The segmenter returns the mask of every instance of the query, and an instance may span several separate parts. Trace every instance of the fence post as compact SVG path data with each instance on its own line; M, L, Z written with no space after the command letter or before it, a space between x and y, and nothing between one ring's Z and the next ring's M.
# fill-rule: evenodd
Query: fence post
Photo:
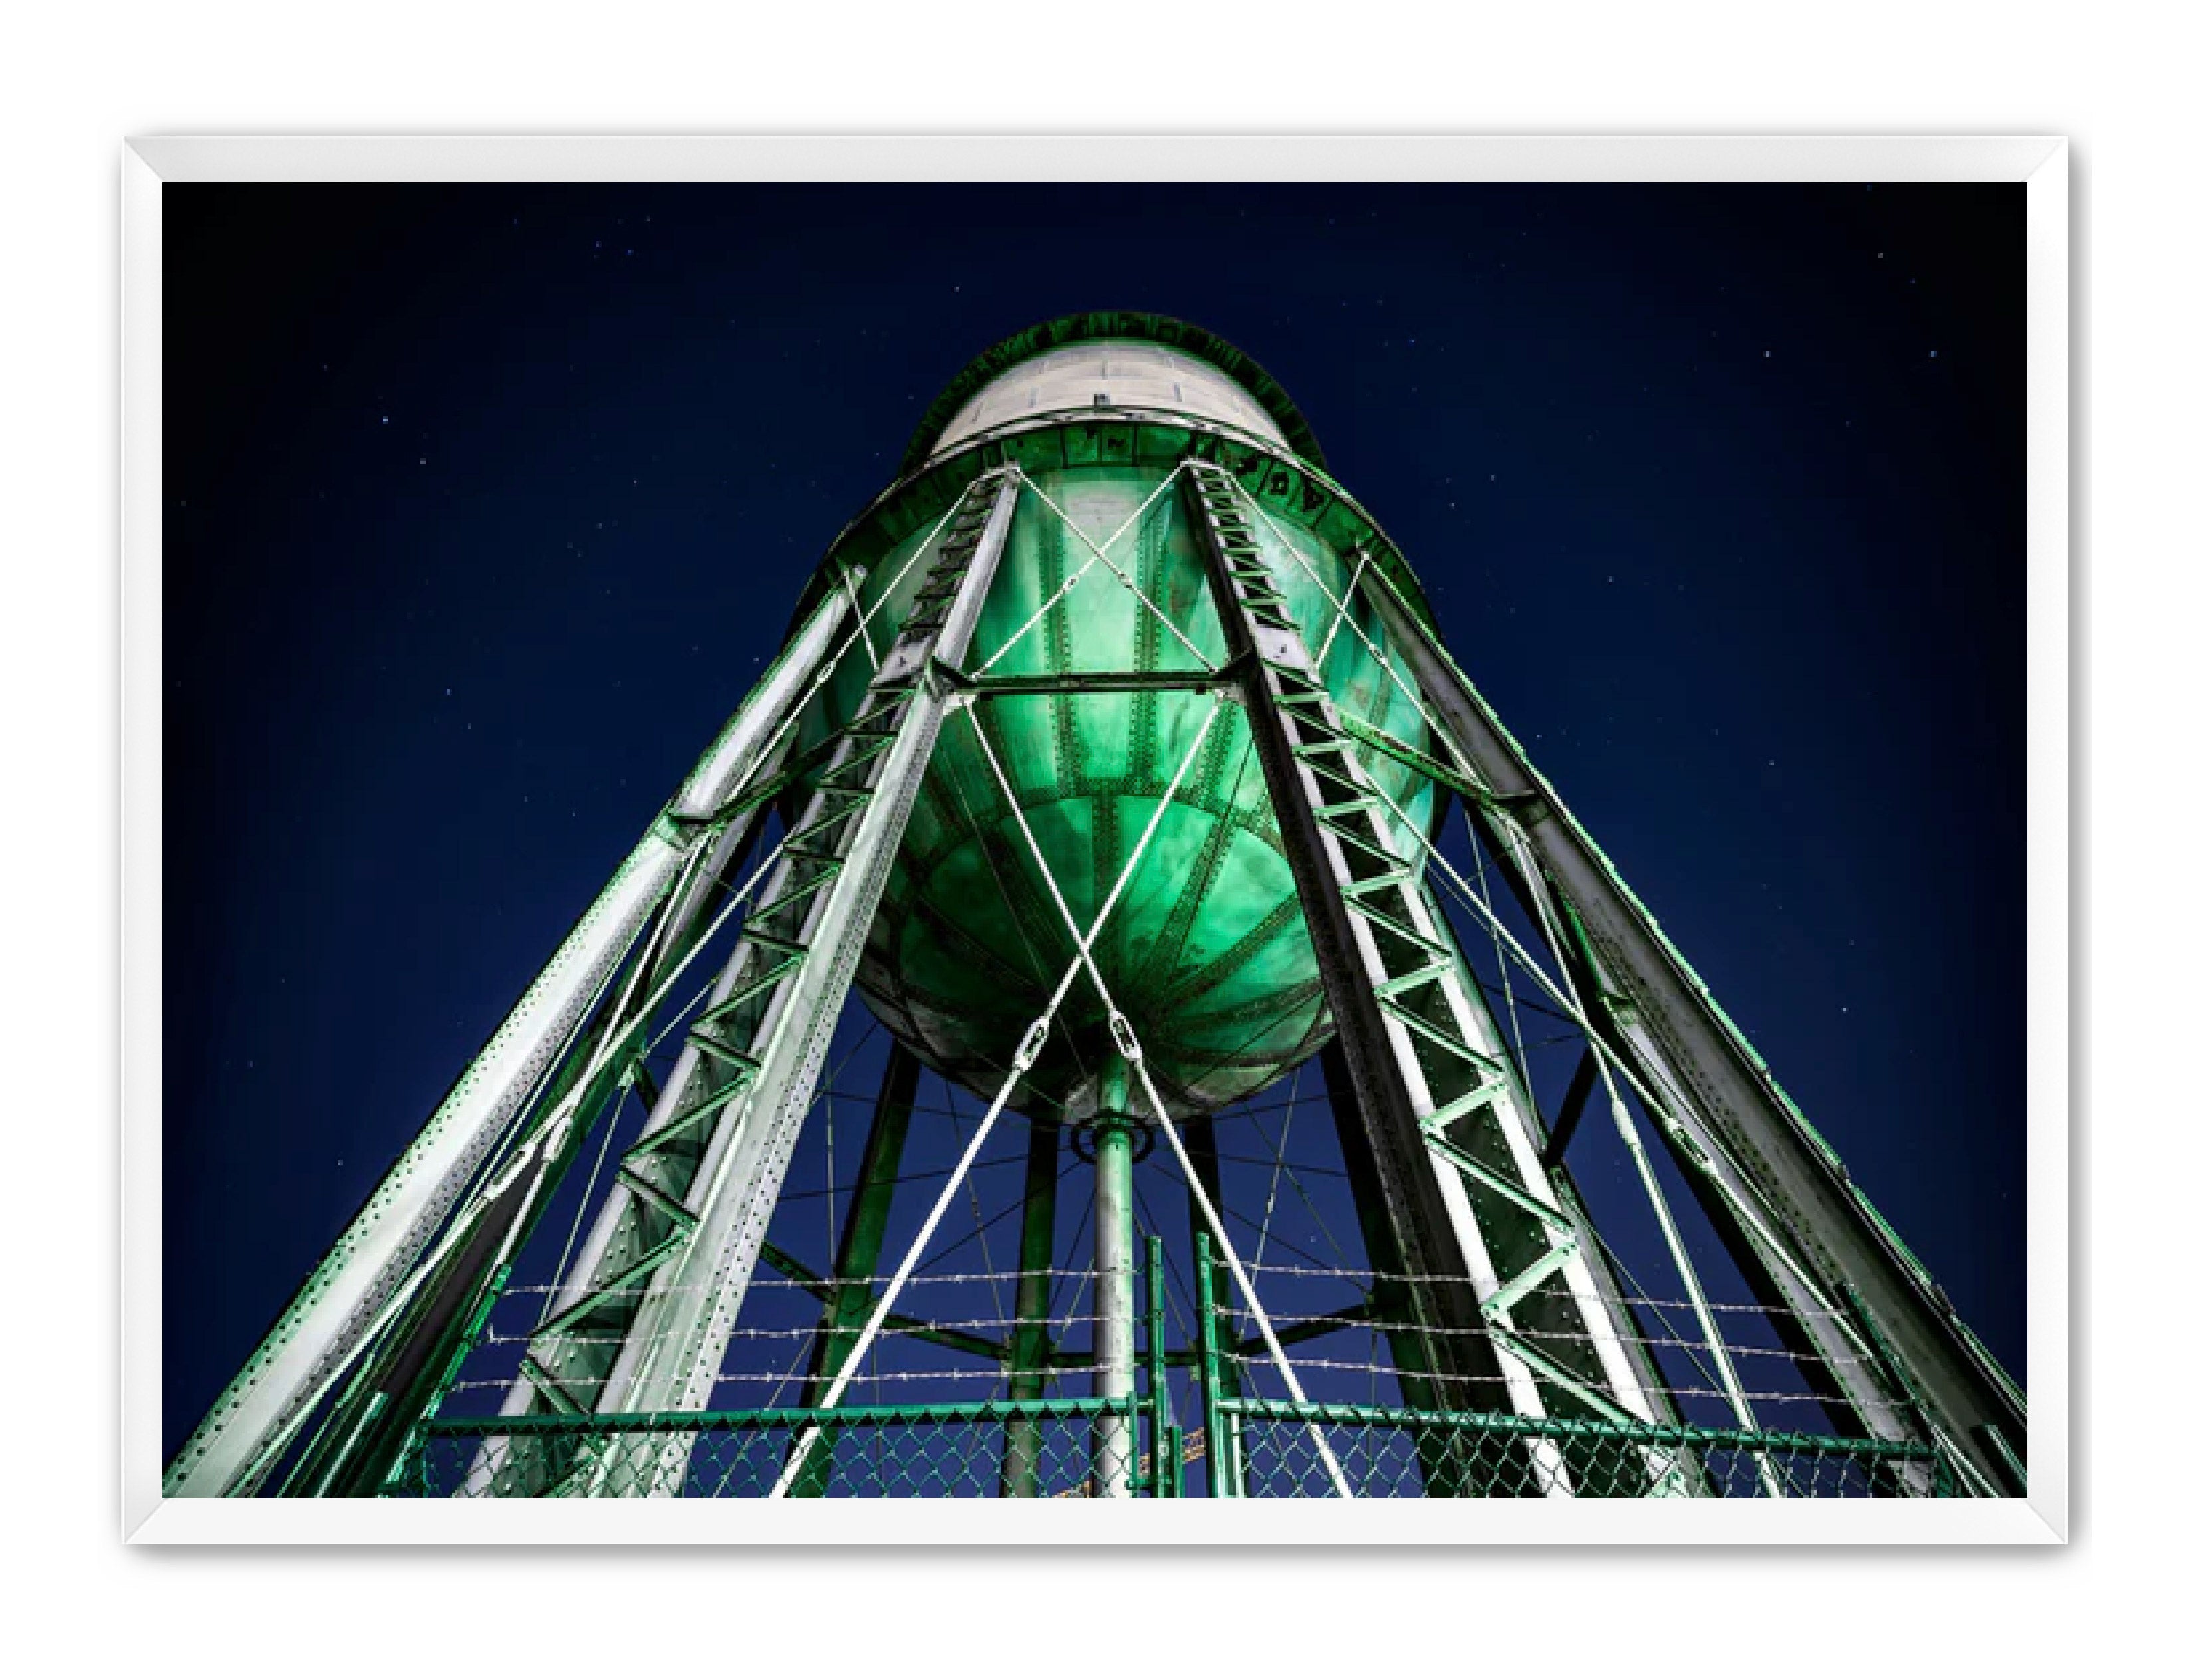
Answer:
M1165 1287L1162 1238L1151 1233L1145 1239L1146 1301L1147 1304L1146 1357L1149 1377L1148 1417L1150 1442L1148 1487L1151 1497L1168 1497L1170 1491L1168 1407L1164 1332Z
M1209 1233L1205 1230L1196 1232L1196 1286L1204 1427L1203 1432L1208 1491L1211 1497L1237 1497L1236 1467L1232 1462L1231 1442L1226 1418L1217 1407L1226 1394L1218 1339L1213 1268Z

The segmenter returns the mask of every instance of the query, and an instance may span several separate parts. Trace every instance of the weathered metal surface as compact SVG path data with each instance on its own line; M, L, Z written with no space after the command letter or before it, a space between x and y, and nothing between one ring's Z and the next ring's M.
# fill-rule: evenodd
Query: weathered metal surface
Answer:
M934 551L936 560L844 727L744 925L720 981L687 1037L698 1062L672 1081L616 1174L619 1191L597 1219L576 1284L535 1340L510 1410L699 1409L707 1404L860 950L908 812L928 771L945 703L929 671L934 659L962 660L1020 489L1007 471L977 485ZM512 1491L535 1492L560 1480L563 1467L535 1455L513 1455L493 1473ZM673 1492L673 1467L656 1466L631 1491Z
M1592 1014L1673 1122L1651 1110L1734 1255L1763 1296L1793 1308L1817 1357L1809 1372L1839 1426L1895 1440L1909 1428L1832 1291L1851 1285L1871 1304L1886 1356L1906 1365L1925 1411L1977 1465L1994 1462L1983 1431L1990 1425L2018 1447L2026 1437L2026 1402L1957 1316L1943 1293L1856 1186L1839 1159L1771 1076L1767 1067L1428 630L1379 585L1373 591L1428 702L1490 794L1492 821L1522 842L1522 899L1532 869L1553 884L1570 919L1542 931L1572 950L1578 977L1587 976Z
M725 727L678 794L625 860L314 1271L167 1470L164 1491L172 1497L246 1491L266 1470L268 1449L329 1387L551 1069L595 1005L598 993L659 907L703 823L738 782L752 774L826 653L846 611L841 593L824 597L744 705Z
M1225 641L1204 563L1185 517L1176 467L1089 460L1032 473L971 648L952 679L970 682L1011 788L1077 915L1092 916L1208 705L1198 691L1231 682ZM1209 1112L1258 1091L1312 1053L1330 1031L1320 979L1243 714L1227 705L1095 955L1122 1007L1143 1029L1168 1102L1189 1112ZM1072 952L995 778L978 750L957 730L946 731L891 879L860 981L870 1005L932 1066L986 1096L1005 1069L1023 1016L1069 961ZM1066 1108L1111 1047L1106 1015L1084 985L1068 1002L1030 1085L1034 1099ZM1332 692L1347 711L1417 750L1426 746L1420 717L1353 636L1339 637L1327 670ZM932 526L908 529L891 552L869 557L862 600L878 638L887 635L921 574L903 568ZM1357 567L1287 507L1271 512L1333 595L1342 595ZM1424 775L1386 755L1373 773L1426 826L1440 795ZM1290 583L1298 619L1321 639L1337 616L1324 591L1296 575ZM824 708L851 704L859 672L841 672ZM830 725L827 711L807 725L814 739Z
M1176 319L1136 311L1100 311L1061 318L1031 326L991 347L968 364L936 399L916 427L904 461L907 472L951 446L944 434L991 387L1012 387L1018 371L1031 363L1057 356L1069 348L1099 343L1147 353L1174 352L1196 369L1208 368L1246 399L1243 408L1223 399L1196 408L1182 393L1164 406L1229 421L1241 415L1257 416L1288 449L1320 468L1322 455L1304 416L1270 375L1240 349L1202 329Z
M588 1448L572 1412L699 1419L762 1248L827 1302L832 1326L887 1326L994 1362L1011 1389L989 1485L1034 1493L1044 1408L1080 1407L1098 1444L1089 1490L1177 1491L1180 1454L1162 1389L1151 1390L1149 1456L1135 1457L1128 1132L1098 1118L1137 1105L1202 1117L1255 1093L1332 1038L1326 1081L1372 1266L1389 1277L1359 1307L1278 1333L1240 1274L1261 1336L1236 1346L1221 1306L1238 1258L1199 1203L1198 1365L1210 1408L1211 1491L1257 1491L1232 1363L1355 1321L1385 1321L1411 1411L1387 1418L1424 1455L1479 1432L1476 1410L1547 1418L1422 1475L1424 1491L1705 1491L1694 1431L1675 1432L1561 1156L1589 1095L1577 1083L1548 1137L1421 869L1445 800L1477 810L1598 1043L1603 1081L1640 1091L1761 1297L1795 1308L1834 1426L1874 1434L1901 1491L1949 1491L1981 1465L2011 1490L2026 1447L2022 1400L1443 651L1417 580L1371 517L1328 477L1306 423L1265 371L1213 336L1165 318L1112 312L1044 324L977 358L920 422L902 475L831 546L780 661L170 1468L170 1492L244 1492L353 1361L364 1370L299 1462L299 1491L370 1483L472 1336L556 1170L515 1120L545 1082L563 1134L624 1072L619 1060L571 1066L568 1049L636 940L682 951L720 886L697 846L746 836L778 799L789 828L720 978L612 1188L499 1421L440 1433L479 1442L469 1491L674 1493L691 1445ZM986 1097L1035 1114L1015 1326L1008 1344L889 1311L940 1209L883 1297L818 1278L766 1242L776 1196L853 972L902 1047ZM1092 1116L1098 1174L1096 1350L1061 1354L1048 1340L1059 1126ZM874 1270L914 1078L902 1048L836 1265L840 1277ZM826 1403L780 1411L802 1431L776 1491L832 1489ZM1352 1491L1287 1364L1292 1402L1333 1489ZM1774 1446L1752 1432L1718 1442L1775 1493ZM1044 1402L1044 1370L1087 1368L1104 1398ZM1206 1123L1179 1163L1218 1193ZM842 1389L834 1338L808 1388ZM1123 877L1089 953L1074 941ZM1122 1046L1151 1083L1119 1093ZM1148 1369L1164 1370L1159 1318L1150 1325ZM793 730L793 692L819 667Z
M1578 1225L1543 1168L1490 1016L1421 877L1419 847L1406 847L1338 712L1281 583L1287 572L1263 552L1268 528L1236 482L1217 467L1196 463L1189 472L1195 520L1218 590L1230 649L1253 664L1246 706L1329 997L1399 1268L1415 1279L1408 1315L1426 1333L1417 1382L1439 1401L1534 1415L1650 1417L1624 1346L1604 1314L1581 1249Z
M1286 442L1282 427L1245 388L1201 359L1150 343L1106 337L1075 343L1035 354L981 387L943 427L933 448L940 453L999 426L1033 416L1106 408L1145 414L1185 414L1222 422L1281 448Z

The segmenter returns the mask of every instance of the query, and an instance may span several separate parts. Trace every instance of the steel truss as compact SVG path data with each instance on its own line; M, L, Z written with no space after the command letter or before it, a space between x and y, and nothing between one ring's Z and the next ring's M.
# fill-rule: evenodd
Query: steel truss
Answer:
M1380 1188L1388 1237L1406 1276L1469 1280L1470 1286L1417 1284L1408 1304L1417 1321L1453 1334L1419 1338L1410 1354L1421 1407L1655 1421L1582 1252L1584 1226L1547 1174L1485 1008L1400 833L1395 831L1262 552L1251 499L1219 465L1195 461L1186 474L1233 652L1252 664L1245 690L1252 728L1332 1007L1359 1126Z
M427 1253L487 1164L506 1151L614 976L671 897L679 941L702 902L693 879L714 885L761 819L761 795L783 763L788 725L857 608L851 593L834 591L813 613L387 1175L168 1467L162 1490L171 1497L255 1491L303 1423L365 1349L415 1298L434 1270ZM500 1185L493 1215L478 1201L456 1264L469 1284L478 1281L479 1233L522 1205L537 1206L536 1176L560 1160L599 1109L602 1088L590 1076L563 1093L547 1127L535 1129L529 1162Z
M1803 1370L1836 1429L1881 1440L1904 1439L1911 1408L1921 1428L1979 1490L2019 1491L2028 1417L2024 1398L1954 1315L1949 1300L1852 1180L1844 1165L1804 1117L1417 615L1372 573L1371 598L1451 766L1445 773L1494 847L1500 869L1579 995L1571 999L1609 1083L1615 1070L1636 1092L1758 1299L1779 1306L1806 1344Z
M962 662L998 559L1021 482L1008 467L977 479L960 502L913 604L854 716L838 734L806 806L744 921L729 959L638 1140L623 1157L613 1195L591 1229L574 1281L540 1331L506 1408L511 1415L698 1409L706 1405L885 882L942 722L946 698L930 676L934 661ZM495 1491L540 1492L560 1478L551 1454L503 1454ZM658 1462L643 1485L648 1492L674 1492L675 1465Z
M1560 1158L1599 1089L1650 1199L1737 1429L1710 1437L1765 1495L1780 1492L1784 1445L1767 1447L1625 1097L1658 1129L1759 1299L1790 1313L1798 1364L1839 1431L1892 1447L1872 1457L1909 1486L2011 1487L2024 1447L2021 1402L1364 549L1335 595L1229 467L1190 452L1106 542L1095 544L1008 458L973 477L881 598L932 548L934 559L893 642L878 648L848 568L296 1299L168 1472L169 1493L250 1493L286 1465L285 1492L380 1492L407 1477L427 1436L466 1445L471 1494L679 1493L696 1434L623 1424L684 1415L791 1429L775 1496L828 1491L838 1407L878 1336L908 1333L998 1364L998 1492L1036 1492L1049 1372L1099 1366L1111 1385L1078 1410L1106 1446L1089 1491L1179 1486L1166 1365L1199 1375L1211 1492L1248 1492L1248 1423L1300 1428L1330 1491L1355 1491L1326 1426L1412 1430L1428 1492L1710 1493L1713 1484ZM1094 955L1095 942L1223 707L1244 708L1336 1027L1324 1079L1375 1281L1368 1300L1279 1332L1225 1226L1213 1139L1182 1134ZM874 1288L919 1069L902 1047L892 1054L828 1281L767 1242L778 1196L904 830L951 713L979 740L1075 953L886 1287ZM1188 1193L1196 1241L1195 1346L1163 1353L1160 1270L1148 1276L1154 1471L1131 1469L1120 1446L1134 1427L1130 1255L1105 1230L1125 1304L1099 1309L1096 1355L1059 1354L1050 1338L1059 1114L1029 1147L1014 1313L1004 1340L893 1311L1067 994L1084 977L1111 1017L1112 1111L1153 1123ZM1105 904L1084 929L1075 919L977 716L987 699L1156 690L1209 695L1208 716ZM495 1428L433 1415L567 1170L619 1094L637 1095L647 1113L528 1344ZM996 661L1099 564L1192 654L1198 670L993 676ZM1426 873L1432 867L1585 1038L1578 1076L1547 1130L1518 1038L1502 1031ZM761 1258L823 1304L797 1408L771 1414L712 1411L722 1362ZM1110 557L1109 550L1166 491L1179 498L1198 541L1226 645L1213 660ZM978 670L966 658L1023 492L1039 499L1091 553ZM1537 963L1372 772L1377 756L1443 785L1483 835L1555 972ZM1350 1326L1386 1336L1406 1406L1395 1413L1310 1402L1286 1348ZM1421 714L1434 744L1425 751L1342 710L1321 673L1340 629L1349 628ZM732 946L658 1089L644 1067L653 1020L679 977L743 907ZM873 672L851 720L799 760L786 744L843 658L858 648ZM1312 648L1288 606L1285 553L1335 609ZM773 806L811 788L741 891L731 892ZM1247 1357L1273 1361L1289 1400L1242 1396L1237 1367ZM1258 1334L1244 1338L1229 1304L1235 1288Z

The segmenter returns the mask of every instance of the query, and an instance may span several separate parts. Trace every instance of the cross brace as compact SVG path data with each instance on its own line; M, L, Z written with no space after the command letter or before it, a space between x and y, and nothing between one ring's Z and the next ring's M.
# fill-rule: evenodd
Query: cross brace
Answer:
M1400 1267L1410 1278L1469 1280L1409 1285L1413 1316L1437 1333L1421 1338L1430 1366L1418 1377L1423 1401L1536 1416L1577 1411L1649 1418L1638 1381L1579 1255L1575 1226L1539 1160L1482 1002L1419 875L1420 851L1395 830L1261 552L1253 501L1219 466L1195 461L1185 477L1233 656L1251 662L1243 689L1257 748L1321 967ZM1553 1359L1537 1338L1565 1350Z

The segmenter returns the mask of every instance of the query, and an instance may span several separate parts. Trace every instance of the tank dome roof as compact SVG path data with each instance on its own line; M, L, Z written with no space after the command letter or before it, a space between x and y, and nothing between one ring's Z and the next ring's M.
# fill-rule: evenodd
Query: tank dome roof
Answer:
M1229 342L1192 324L1144 312L1100 311L1064 317L1024 330L987 348L950 381L916 427L902 470L909 473L941 450L1016 414L1043 412L1066 407L1094 406L1097 387L1117 382L1119 389L1100 393L1120 406L1173 408L1263 436L1321 470L1327 466L1304 416L1266 370ZM1141 365L1128 354L1122 366L1109 371L1056 353L1105 344L1150 346L1180 359L1168 366ZM1010 376L1047 358L1049 369L1033 380Z

